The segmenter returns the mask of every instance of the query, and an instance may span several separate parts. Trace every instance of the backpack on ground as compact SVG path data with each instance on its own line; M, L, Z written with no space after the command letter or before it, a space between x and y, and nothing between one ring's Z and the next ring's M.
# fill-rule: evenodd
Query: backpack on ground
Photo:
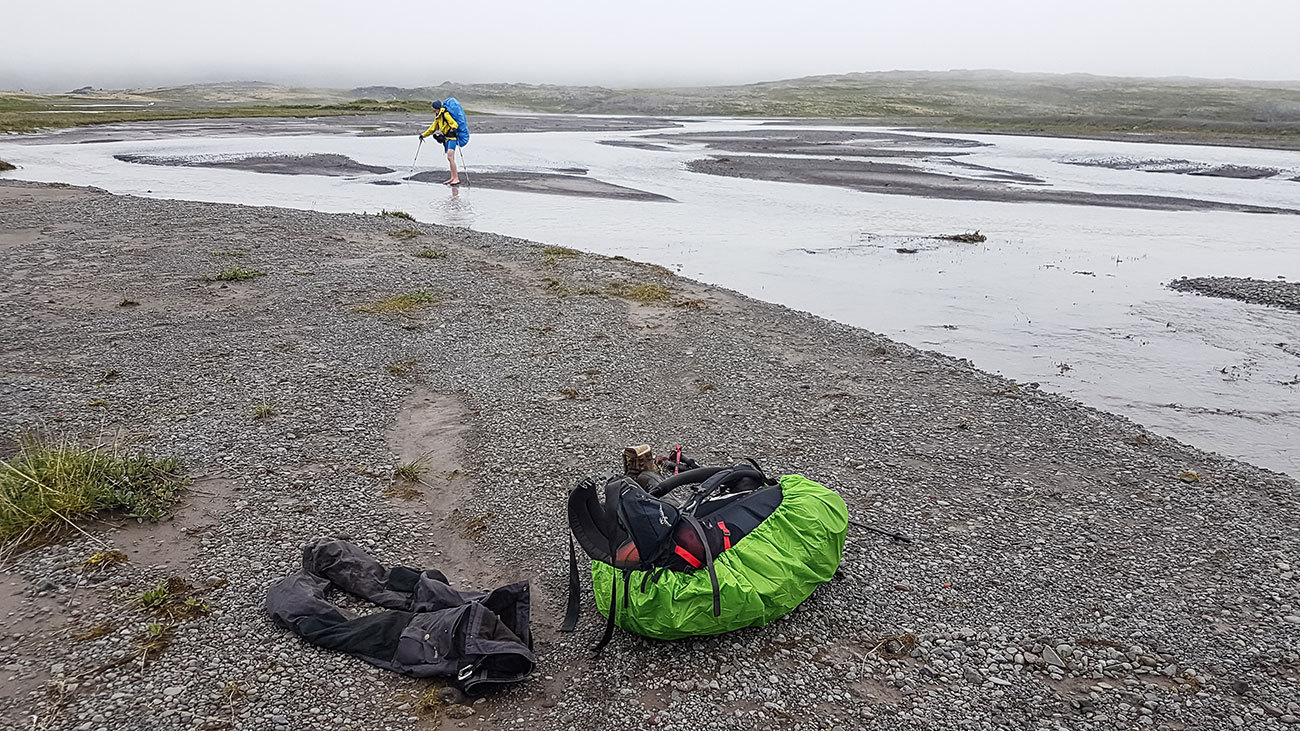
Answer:
M725 467L699 467L679 453L667 461L679 474L663 476L661 459L656 469L645 469L648 446L625 451L625 473L583 480L569 494L568 515L572 536L592 560L591 573L598 608L608 619L597 652L609 641L614 626L659 640L715 634L750 626L762 626L791 611L834 575L841 560L848 523L845 501L824 486L797 474L770 479L753 460ZM571 539L569 607L562 630L571 631L577 624L581 604L576 552ZM682 497L672 500L669 494L680 490Z

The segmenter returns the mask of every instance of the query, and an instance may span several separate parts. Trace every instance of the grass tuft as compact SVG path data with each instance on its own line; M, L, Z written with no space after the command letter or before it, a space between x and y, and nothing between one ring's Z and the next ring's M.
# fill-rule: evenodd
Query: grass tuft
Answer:
M600 294L599 290L590 287L576 288L572 288L567 284L557 279L551 278L543 278L541 282L543 289L560 297L566 297L583 295Z
M494 512L488 512L476 516L466 522L461 531L461 536L466 539L476 541L482 538L485 533L496 516Z
M635 284L619 283L610 286L610 292L616 296L642 304L652 304L667 301L671 295L670 289L662 285L647 283Z
M435 722L440 718L443 707L443 703L438 696L439 687L434 686L427 689L418 696L414 704L415 709L426 716L428 720Z
M168 603L172 599L171 594L165 581L158 581L154 586L140 593L136 598L135 602L140 608L147 609L159 609Z
M392 363L387 366L387 371L394 376L404 376L412 372L418 363L418 360L414 358L403 359Z
M274 407L271 404L263 403L254 406L252 410L252 418L255 420L260 420L268 418L275 415Z
M415 292L392 296L366 305L362 305L356 308L355 312L368 313L406 312L435 303L435 297L423 288Z
M104 570L128 562L128 556L123 552L116 550L106 550L94 553L83 562L82 573L87 573Z
M545 246L542 253L547 257L556 259L563 258L576 258L581 254L577 250L561 246Z
M412 239L417 238L422 235L419 230L412 228L405 228L389 232L389 235L399 240L408 241Z
M244 281L253 279L259 276L264 276L266 273L258 270L248 270L236 267L219 272L213 279L217 281Z
M154 659L170 646L175 636L174 626L158 622L148 622L145 627L145 631L136 638L135 645L141 665L147 664Z
M394 210L390 211L385 209L376 215L383 217L392 217L412 221L416 220L411 214L398 210Z
M543 248L544 261L546 266L551 267L555 265L560 259L571 259L576 258L580 255L579 251L567 247L557 246L547 246Z
M100 638L112 633L117 629L116 625L110 622L103 622L92 625L73 635L73 639L79 641L88 641Z
M410 482L420 482L422 478L429 470L427 463L429 457L426 455L414 460L397 466L394 470L394 480L404 480Z
M429 248L425 248L418 251L414 252L414 256L418 258L435 259L445 258L448 255L442 251Z
M30 539L52 535L77 520L107 510L125 510L129 516L156 520L165 513L187 481L179 475L179 464L175 458L156 458L144 455L126 456L104 452L98 448L28 436L23 438L18 453L11 459L0 462L0 542L18 544Z

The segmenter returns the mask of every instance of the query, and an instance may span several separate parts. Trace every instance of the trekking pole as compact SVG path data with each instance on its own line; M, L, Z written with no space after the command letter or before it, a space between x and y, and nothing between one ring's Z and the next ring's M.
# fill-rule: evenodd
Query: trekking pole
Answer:
M911 543L912 539L900 532L893 532L867 525L858 521L850 519L849 524L859 528L885 536L897 541L907 543Z
M461 160L461 165L462 169L463 169L467 167L464 159L463 152L463 147L458 147L459 152ZM462 174L465 176L465 186L470 187L467 174L462 170Z
M421 148L422 150L423 137L420 137L416 152L410 169L410 173L408 177L413 177L414 173L414 168L419 155Z

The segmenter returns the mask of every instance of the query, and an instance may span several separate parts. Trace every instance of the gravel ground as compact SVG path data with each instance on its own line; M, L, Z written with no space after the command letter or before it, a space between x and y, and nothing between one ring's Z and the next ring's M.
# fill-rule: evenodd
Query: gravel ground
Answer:
M1300 283L1229 277L1207 277L1189 278L1185 277L1168 283L1169 288L1185 292L1193 292L1214 297L1234 299L1256 304L1270 305L1300 312Z
M155 525L110 520L11 558L0 567L0 727L7 729L634 729L1287 729L1300 721L1300 535L1296 481L1151 434L1132 422L873 334L683 279L650 265L553 249L507 237L380 217L140 199L93 190L1 183L0 437L32 427L129 442L131 448L180 457L197 480L173 520ZM704 464L754 455L773 473L803 473L840 492L857 520L913 535L910 545L852 529L840 574L791 615L767 627L669 644L619 633L598 661L587 656L603 626L588 595L578 633L555 633L565 596L565 492L583 473L614 468L623 445L681 443ZM415 696L439 684L403 678L309 646L271 625L260 608L266 586L296 569L301 546L316 535L348 535L384 562L443 569L459 587L532 580L539 669L531 680L463 706L419 710ZM170 646L140 658L138 643L150 617L131 598L169 576L187 581L213 612L174 623ZM356 306L424 287L436 302L409 315L357 313ZM392 490L392 466L427 452L433 468L419 491ZM131 560L111 570L82 572L83 560L106 545L124 550ZM246 283L204 280L231 265L267 273ZM614 294L659 284L667 296L645 305ZM273 417L253 419L256 404L273 405ZM413 226L422 235L407 241L390 234Z

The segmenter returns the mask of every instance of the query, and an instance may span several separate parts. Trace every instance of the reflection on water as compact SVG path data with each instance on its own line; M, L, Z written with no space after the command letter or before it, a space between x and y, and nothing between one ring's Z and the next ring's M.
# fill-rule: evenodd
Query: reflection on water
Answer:
M431 206L435 219L446 225L469 228L474 226L476 218L470 199L471 195L462 193L463 186L447 186L447 192L441 196L436 194L432 197Z
M345 212L402 209L425 221L484 230L664 265L682 274L970 360L982 368L1066 394L1189 443L1300 476L1300 314L1172 291L1163 284L1180 276L1222 275L1300 281L1300 217L1219 212L1179 212L931 199L871 194L831 187L717 177L689 172L685 164L708 153L700 143L655 136L653 147L637 140L655 132L576 132L479 135L474 138L467 188L407 181L412 164L410 137L356 137L338 134L127 139L91 145L0 142L0 158L23 166L11 177L96 186L120 193ZM1083 160L1178 160L1197 165L1299 170L1300 152L956 134L990 144L969 149L961 162L1037 179L1058 189L1184 197L1292 208L1300 204L1300 181L1148 173L1122 166L1066 164ZM269 175L232 170L134 165L113 159L117 155L336 154L399 173L342 177ZM590 178L670 197L675 203L607 200L472 187L474 170L586 170ZM762 121L712 120L688 123L684 131L752 130ZM988 239L966 244L933 238L979 229Z

